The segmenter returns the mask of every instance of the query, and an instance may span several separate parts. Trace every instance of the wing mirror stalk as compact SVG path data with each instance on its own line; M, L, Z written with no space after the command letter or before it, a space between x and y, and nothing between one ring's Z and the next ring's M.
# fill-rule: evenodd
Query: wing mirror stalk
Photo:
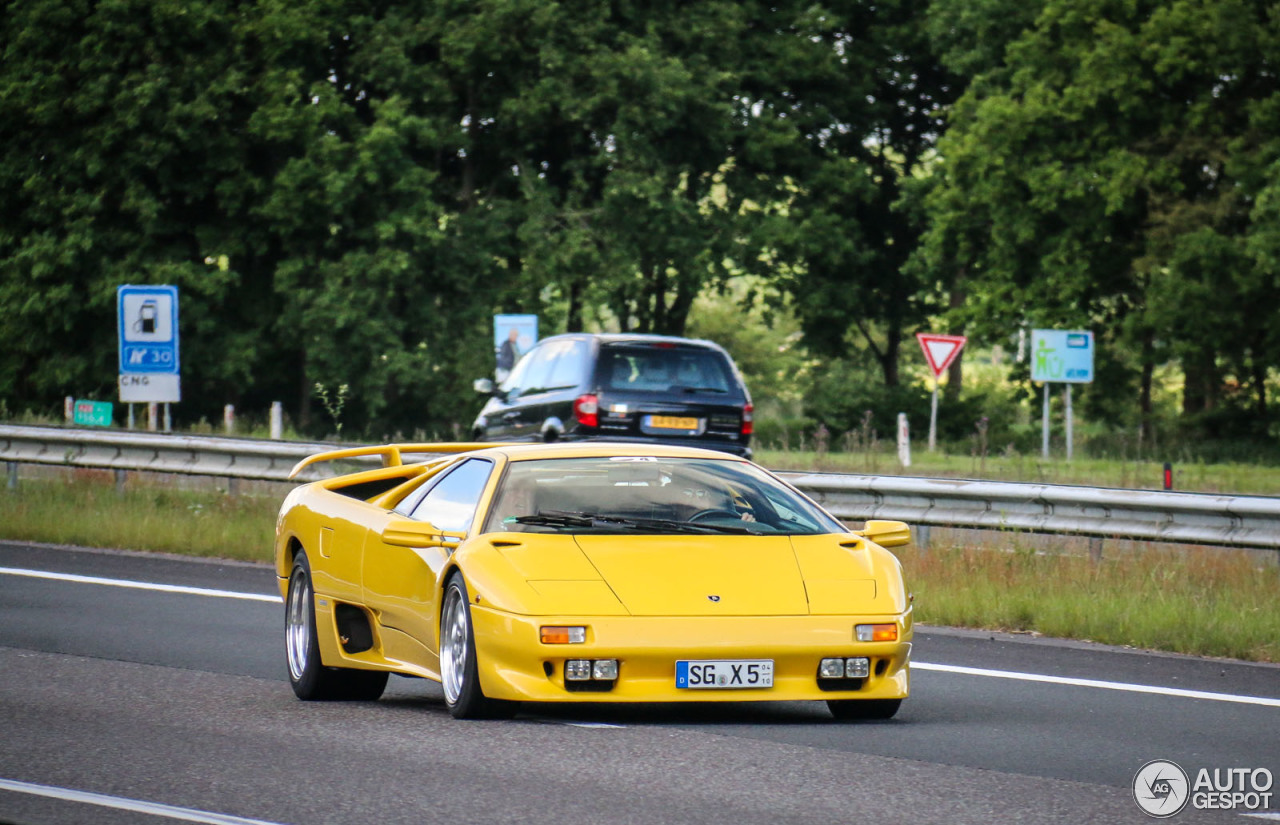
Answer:
M466 532L446 531L440 530L430 523L406 518L397 518L388 523L381 535L383 542L389 545L414 548L433 547L441 547L451 550L455 550L466 536Z

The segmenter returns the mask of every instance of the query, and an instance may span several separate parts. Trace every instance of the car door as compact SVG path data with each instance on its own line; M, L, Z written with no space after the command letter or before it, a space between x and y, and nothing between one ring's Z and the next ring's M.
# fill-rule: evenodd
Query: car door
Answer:
M539 437L542 421L541 415L546 398L551 372L558 349L556 340L549 340L540 344L523 359L518 367L519 379L508 396L508 407L502 412L504 433L503 438L510 440L533 440Z
M477 428L482 440L499 441L512 440L515 424L521 416L521 389L533 355L532 350L521 359L482 410L477 422Z
M380 539L380 530L370 534L364 558L362 582L365 604L377 615L386 658L421 666L435 672L438 653L436 633L436 581L452 550L444 547L411 548L388 544ZM385 524L406 517L430 523L442 532L470 532L478 504L493 472L494 464L489 459L465 458L440 472L385 515Z
M548 339L537 359L531 366L523 393L520 434L516 437L522 440L555 440L572 427L574 402L587 378L589 363L589 349L587 341L573 338Z

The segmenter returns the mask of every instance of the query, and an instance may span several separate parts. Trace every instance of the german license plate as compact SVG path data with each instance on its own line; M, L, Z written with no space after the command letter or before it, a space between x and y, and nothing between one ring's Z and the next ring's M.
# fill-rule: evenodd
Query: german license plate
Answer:
M676 662L676 688L683 689L771 688L773 684L773 660L681 660Z
M698 426L698 419L691 417L684 417L662 416L655 415L649 417L649 426L653 428L688 430L696 430Z

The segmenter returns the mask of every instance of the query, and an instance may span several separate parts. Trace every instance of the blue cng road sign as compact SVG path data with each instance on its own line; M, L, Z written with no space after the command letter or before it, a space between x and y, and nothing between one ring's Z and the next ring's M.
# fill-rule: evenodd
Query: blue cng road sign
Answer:
M1037 382L1054 383L1089 383L1093 381L1094 353L1094 340L1092 331L1032 330L1032 380Z
M124 285L118 288L119 376L120 402L125 403L180 402L180 376L177 287L168 285L160 286Z

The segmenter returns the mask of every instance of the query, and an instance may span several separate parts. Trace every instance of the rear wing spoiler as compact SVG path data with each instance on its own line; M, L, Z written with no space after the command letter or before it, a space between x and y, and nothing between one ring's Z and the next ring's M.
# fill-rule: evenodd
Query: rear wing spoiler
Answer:
M319 463L336 460L381 457L383 468L405 465L405 454L422 454L449 455L490 448L510 445L496 442L490 443L460 442L456 443L422 443L394 444L351 448L322 452L305 458L296 464L290 472L289 479L294 479L303 470L309 466Z

